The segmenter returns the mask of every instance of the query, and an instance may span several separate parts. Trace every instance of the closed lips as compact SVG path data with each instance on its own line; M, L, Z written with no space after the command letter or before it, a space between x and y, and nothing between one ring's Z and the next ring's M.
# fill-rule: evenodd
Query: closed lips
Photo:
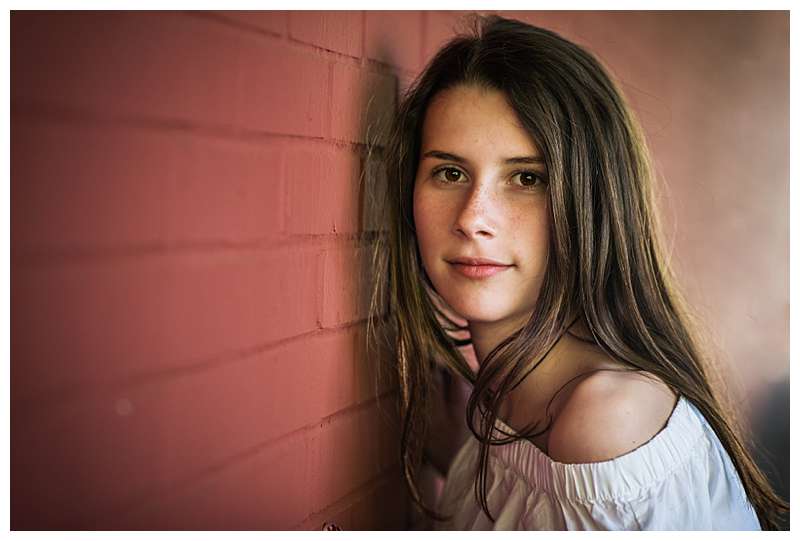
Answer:
M482 258L456 258L449 261L450 263L455 264L474 266L512 266L498 261Z

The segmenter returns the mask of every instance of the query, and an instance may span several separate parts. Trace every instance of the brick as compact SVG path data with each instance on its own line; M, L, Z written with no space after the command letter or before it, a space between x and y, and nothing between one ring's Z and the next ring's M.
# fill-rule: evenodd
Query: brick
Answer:
M138 414L137 406L109 400L99 408L64 407L59 410L58 423L32 422L15 418L11 456L14 505L12 522L21 529L88 529L100 511L124 497L130 499L139 495L145 484L169 476L163 468L163 452L172 436L161 429L158 423L151 424L151 420ZM128 438L147 431L149 436L147 440ZM15 405L15 416L21 408Z
M26 123L14 121L11 148L12 163L13 239L14 247L77 246L104 248L132 244L197 241L248 241L278 236L280 228L281 188L281 149L274 144L254 144L191 136L178 132L164 132L109 126Z
M238 81L240 72L238 32L204 19L169 13L123 12L15 12L12 21L12 101L40 100L82 109L127 115L142 114L201 123L230 125L236 122L236 109L240 100Z
M112 264L74 264L60 267L16 269L12 289L13 353L12 398L37 397L43 393L87 383L110 382L173 367L188 366L235 351L262 345L317 329L317 253L291 248L267 253L236 252L206 253L169 257L152 257Z
M326 249L322 254L323 289L320 310L320 323L323 328L336 327L366 318L368 314L369 304L369 297L374 279L369 258L370 251L362 247L345 246Z
M188 136L176 140L175 172L168 190L164 194L167 209L166 238L170 241L209 239L234 242L277 239L280 233L280 218L283 206L282 159L282 144L275 141L252 142Z
M348 148L335 148L328 145L304 141L287 149L286 158L286 209L284 231L289 234L350 234L360 231L359 216L359 179L361 167L358 153Z
M185 445L180 453L194 453L179 458L171 469L176 471L192 466L196 468L261 442L271 440L330 416L346 408L372 400L376 393L373 370L364 354L364 334L361 326L312 336L279 347L269 352L246 359L230 361L205 371L183 377L178 381L167 381L158 384L160 391L142 398L155 419L160 418L162 424L171 424L177 432L185 419L195 417L204 419L204 429L210 434L197 434L210 440L199 443L203 452L193 451L198 445ZM197 404L191 396L205 396L208 404ZM376 392L387 392L388 383L383 383ZM220 404L231 404L226 410L220 410ZM255 418L265 422L252 423Z
M143 495L158 494L187 479L193 479L251 449L359 403L371 400L376 390L360 380L355 367L363 361L363 330L356 327L333 333L326 333L287 344L271 351L174 376L168 376L133 388L89 387L75 400L42 410L14 402L15 479L26 486L16 503L30 504L38 491L49 493L53 522L58 523L76 513L83 521L104 520L110 527L112 518L103 519L103 510L128 507ZM386 440L378 414L370 410L355 417L361 431L372 435L376 442ZM74 499L90 506L65 513ZM58 480L59 491L48 492L50 476ZM384 461L374 454L384 448L376 444L370 451L372 460ZM380 406L389 410L393 398L384 398Z
M288 19L288 12L271 10L273 11L215 11L214 14L221 17L248 27L256 28L260 30L280 36L286 34L287 23Z
M155 116L197 124L235 126L253 130L308 136L324 136L328 120L328 62L313 51L303 51L287 43L268 40L204 17L192 17L184 14L103 12L48 13L24 12L13 15L12 102L46 101L69 107L114 114Z
M361 56L363 30L362 25L362 13L358 11L291 11L289 21L289 33L290 37L299 41L357 58Z
M273 133L318 137L327 136L330 104L328 88L329 62L317 52L283 42L277 43L263 40L256 36L244 36L247 45L242 48L241 62L243 67L241 78L242 97L238 116L240 125L248 129Z
M387 129L388 123L396 108L396 77L346 63L336 62L333 67L332 103L337 105L332 111L331 126L331 134L334 139L363 143L374 138L372 134L382 133Z
M365 54L367 58L416 72L420 69L422 33L422 11L383 11L367 11L365 25Z
M174 171L173 163L175 152L174 141L166 134L58 125L26 124L16 119L12 122L11 160L12 238L16 249L22 246L118 244L164 240L168 210L164 195Z
M375 406L368 406L362 409L346 412L323 425L309 435L310 458L310 475L309 480L314 510L318 511L336 502L362 485L377 477L380 472L380 458L377 446L365 443L375 440L375 425L370 418L370 408Z
M311 493L309 489L308 444L303 437L293 437L238 461L217 472L213 472L180 489L153 499L137 509L118 518L109 517L108 523L121 529L174 530L285 530L304 519L311 511Z
M382 530L406 530L406 515L409 502L402 475L398 469L382 475L355 497L355 500L344 508L307 521L296 529L302 529L315 531L323 529L324 523L332 523L344 530L367 530L371 531Z

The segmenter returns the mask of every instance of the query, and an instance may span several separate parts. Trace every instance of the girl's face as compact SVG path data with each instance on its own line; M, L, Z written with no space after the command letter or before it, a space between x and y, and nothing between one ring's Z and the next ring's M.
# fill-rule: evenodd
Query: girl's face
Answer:
M424 267L436 290L455 312L471 323L500 324L512 331L524 325L534 308L546 268L549 224L547 177L542 155L532 139L520 125L515 113L500 91L462 85L440 92L430 103L424 120L421 149L414 191L414 217L418 243Z

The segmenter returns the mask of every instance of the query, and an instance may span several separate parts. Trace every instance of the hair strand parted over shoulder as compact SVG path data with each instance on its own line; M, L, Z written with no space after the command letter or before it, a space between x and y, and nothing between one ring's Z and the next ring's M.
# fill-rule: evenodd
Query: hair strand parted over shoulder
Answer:
M506 395L531 373L578 317L584 317L596 344L621 364L619 368L652 373L699 408L728 452L764 529L776 529L780 513L789 510L752 460L726 398L710 382L711 361L702 351L698 324L678 292L660 240L648 149L635 119L608 73L589 52L550 31L496 15L474 17L471 32L455 37L441 48L403 97L386 140L385 161L388 184L385 210L389 230L376 242L372 260L376 274L367 333L372 342L383 340L396 352L403 423L401 449L403 471L414 501L433 519L445 520L420 500L415 477L421 463L432 371L437 362L475 385L467 407L467 424L480 443L480 462L474 490L485 512L494 521L486 499L488 445L507 443L519 438L493 439L498 409ZM526 325L504 340L488 355L475 375L457 348L464 343L452 334L463 329L440 309L436 292L421 263L413 220L413 190L420 151L422 126L428 104L440 92L456 85L475 85L503 92L522 125L542 151L548 173L551 223L547 269L535 309ZM373 323L385 318L391 332L378 336ZM518 437L531 437L547 429L534 425ZM478 410L481 426L473 424Z

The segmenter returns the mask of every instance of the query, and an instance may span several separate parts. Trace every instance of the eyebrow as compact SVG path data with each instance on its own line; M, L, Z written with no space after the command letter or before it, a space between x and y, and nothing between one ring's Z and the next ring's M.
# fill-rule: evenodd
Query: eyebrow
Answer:
M455 154L436 150L432 150L424 153L422 158L426 158L430 157L444 160L448 160L463 164L467 164L468 160ZM520 156L504 159L505 164L544 164L544 159L540 156Z

